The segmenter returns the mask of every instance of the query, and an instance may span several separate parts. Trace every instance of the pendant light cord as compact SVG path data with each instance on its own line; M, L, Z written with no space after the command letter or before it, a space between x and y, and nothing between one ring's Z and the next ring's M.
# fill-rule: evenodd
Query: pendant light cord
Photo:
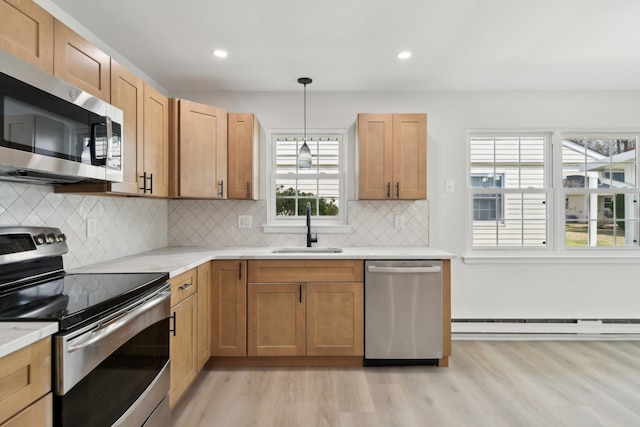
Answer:
M307 127L306 114L307 110L306 103L306 83L304 83L304 143L306 143L306 131Z

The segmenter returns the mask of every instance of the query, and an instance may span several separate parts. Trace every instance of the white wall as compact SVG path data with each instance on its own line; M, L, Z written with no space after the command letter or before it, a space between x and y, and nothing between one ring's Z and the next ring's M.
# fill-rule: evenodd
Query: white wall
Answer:
M430 246L453 252L460 257L453 262L452 316L459 318L640 318L640 287L636 283L640 270L640 264L617 264L608 262L575 264L538 263L534 264L464 264L461 258L466 252L466 165L467 159L466 132L470 129L640 129L640 92L447 92L409 93L316 93L311 85L307 92L307 125L309 129L336 128L353 129L357 113L408 112L426 112L428 116L428 162L429 238ZM191 92L169 93L175 97L181 97L222 107L231 112L254 112L262 126L262 144L269 129L302 128L302 91L299 93L197 93ZM455 180L455 192L451 194L444 191L445 180ZM353 132L350 132L351 160L353 166Z

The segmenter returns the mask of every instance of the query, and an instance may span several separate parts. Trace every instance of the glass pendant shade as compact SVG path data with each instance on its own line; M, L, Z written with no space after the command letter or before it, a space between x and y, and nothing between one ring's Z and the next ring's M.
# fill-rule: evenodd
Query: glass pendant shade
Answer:
M311 169L312 155L310 150L305 140L299 151L298 158L298 169Z
M300 77L297 82L304 85L304 139L303 144L300 149L298 155L297 163L299 169L311 169L312 159L312 155L310 150L306 142L306 85L311 83L313 79L306 77Z

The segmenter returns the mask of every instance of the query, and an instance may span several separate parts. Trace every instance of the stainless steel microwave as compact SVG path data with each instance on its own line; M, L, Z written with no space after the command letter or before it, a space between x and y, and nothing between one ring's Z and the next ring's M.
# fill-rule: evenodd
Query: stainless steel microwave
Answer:
M0 180L51 184L56 183L71 183L83 181L110 181L123 182L123 112L100 99L32 66L5 52L0 50L0 126L2 133L0 144Z

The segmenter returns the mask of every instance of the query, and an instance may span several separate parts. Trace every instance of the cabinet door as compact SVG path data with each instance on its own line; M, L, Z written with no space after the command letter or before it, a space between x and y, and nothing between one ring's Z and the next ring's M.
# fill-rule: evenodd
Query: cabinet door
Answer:
M59 21L54 19L54 75L81 89L110 103L110 57Z
M170 403L173 408L196 376L198 371L196 354L197 348L197 296L195 293L172 308L172 313L174 317L174 323L175 335L171 332L170 339L170 356L171 362L170 385Z
M359 114L358 119L358 199L391 199L392 173L393 164L392 159L392 114Z
M25 408L51 390L51 338L47 337L26 347L0 358L0 424Z
M306 288L307 297L306 316L306 354L310 356L320 355L325 356L364 356L364 304L363 283L307 283Z
M305 318L304 285L291 283L283 284L266 284L248 283L248 356L296 356L305 354L304 334Z
M253 114L245 114L229 113L228 118L228 199L238 199L257 200L259 191L258 184L258 180L259 172L258 168L259 158L259 126Z
M212 261L212 303L211 307L212 319L211 350L212 356L247 356L247 351L246 333L247 319L246 292L247 292L246 277L247 261Z
M111 64L111 104L122 110L124 114L123 157L124 178L122 183L113 182L110 189L114 192L128 194L138 194L141 185L139 177L142 173L143 161L142 162L143 148L143 80L112 59Z
M227 191L224 187L226 183L227 167L227 115L225 110L210 106L180 99L179 104L179 186L179 197L194 198L225 198Z
M144 116L143 147L142 157L143 161L142 173L146 175L146 182L141 181L141 186L147 189L144 194L150 196L167 197L169 192L169 107L167 98L149 85L144 83L144 101L143 112Z
M427 156L426 114L393 114L393 165L392 198L413 200L426 198L426 172Z
M51 74L53 73L53 56L54 52L53 45L53 17L46 11L30 0L0 0L0 48L25 61Z
M197 282L198 320L197 331L198 337L197 341L198 371L204 366L211 356L211 270L210 263L208 262L197 267Z

